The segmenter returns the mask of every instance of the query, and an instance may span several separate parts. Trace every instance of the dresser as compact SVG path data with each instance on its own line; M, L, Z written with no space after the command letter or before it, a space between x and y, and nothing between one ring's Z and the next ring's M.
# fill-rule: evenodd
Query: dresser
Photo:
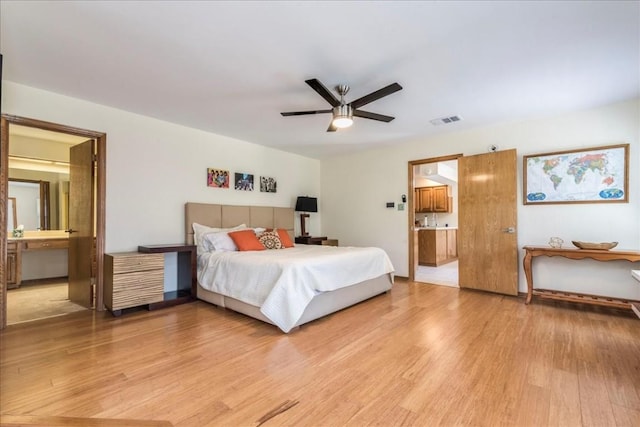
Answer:
M156 253L124 252L126 253L114 253L105 255L104 278L104 305L116 316L120 315L123 309L150 304L162 302L164 298L164 253Z

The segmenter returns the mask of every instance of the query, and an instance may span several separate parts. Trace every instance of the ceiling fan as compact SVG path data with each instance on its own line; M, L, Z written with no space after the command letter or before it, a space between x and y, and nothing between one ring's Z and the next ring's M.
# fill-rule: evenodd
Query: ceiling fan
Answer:
M333 118L326 132L334 132L340 128L345 128L352 125L354 116L364 118L386 122L394 121L394 117L379 114L361 110L358 108L403 89L398 83L394 83L348 103L345 102L344 97L349 92L349 86L345 85L339 85L335 87L336 91L340 96L339 101L317 78L304 81L329 103L334 108L321 110L290 112L282 112L281 116L313 115L311 114L333 113Z

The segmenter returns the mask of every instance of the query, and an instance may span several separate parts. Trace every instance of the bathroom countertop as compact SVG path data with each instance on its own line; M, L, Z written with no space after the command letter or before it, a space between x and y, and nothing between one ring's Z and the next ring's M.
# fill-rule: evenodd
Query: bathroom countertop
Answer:
M25 230L23 237L13 237L10 231L8 232L7 239L9 241L34 240L49 239L68 239L69 235L63 230L43 230L39 231Z

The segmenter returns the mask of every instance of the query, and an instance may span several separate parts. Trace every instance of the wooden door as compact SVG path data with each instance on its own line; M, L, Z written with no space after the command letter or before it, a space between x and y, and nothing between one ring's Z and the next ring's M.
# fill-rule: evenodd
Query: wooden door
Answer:
M71 147L70 152L69 216L69 248L68 265L69 287L69 300L88 308L92 307L93 298L91 285L92 271L92 263L94 251L94 220L93 216L94 208L94 161L95 143L93 139Z
M517 198L517 178L516 149L458 158L459 178L458 196L459 210L458 248L459 262L459 286L510 295L517 295L518 283L517 226L516 222Z

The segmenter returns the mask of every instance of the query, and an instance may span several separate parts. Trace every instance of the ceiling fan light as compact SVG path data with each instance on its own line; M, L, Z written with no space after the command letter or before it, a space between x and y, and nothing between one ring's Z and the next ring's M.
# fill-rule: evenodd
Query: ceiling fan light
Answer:
M350 105L342 103L340 106L334 107L333 112L333 118L332 125L337 128L345 128L350 127L353 123L352 114L353 116L353 111Z
M345 128L350 127L353 123L353 119L347 116L338 116L333 119L333 120L332 124L337 128Z

